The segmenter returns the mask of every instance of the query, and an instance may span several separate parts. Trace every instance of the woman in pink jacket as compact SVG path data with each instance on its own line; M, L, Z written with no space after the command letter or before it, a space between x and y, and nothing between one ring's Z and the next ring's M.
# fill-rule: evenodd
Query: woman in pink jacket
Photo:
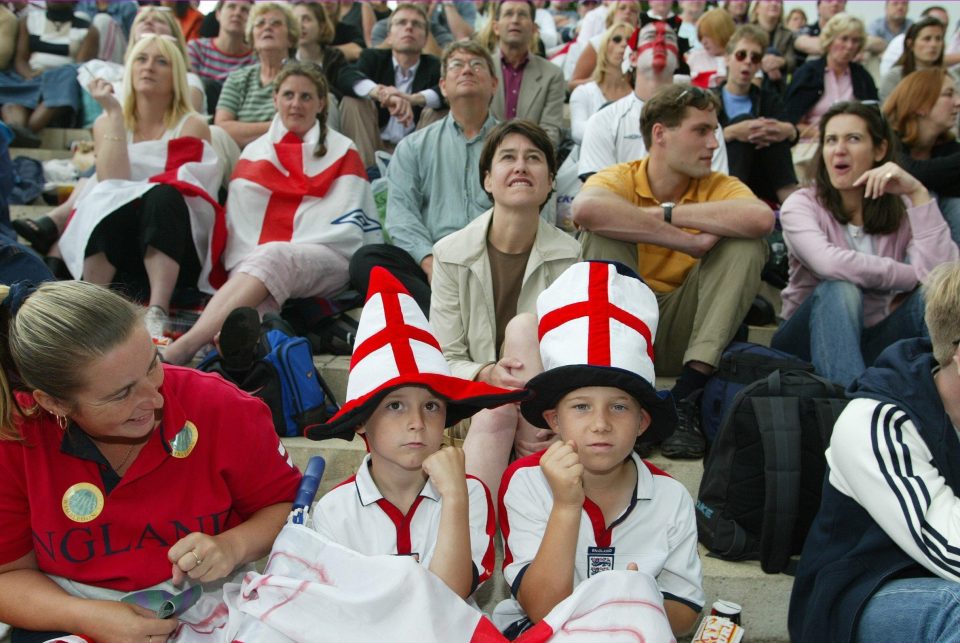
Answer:
M894 162L894 141L889 127L876 107L854 101L839 103L830 108L820 122L820 148L814 185L796 192L782 204L781 221L789 254L789 283L782 293L784 322L773 338L772 346L811 361L819 374L847 386L889 345L903 338L925 335L922 296L918 287L932 268L941 263L958 259L958 249L936 204L922 184Z

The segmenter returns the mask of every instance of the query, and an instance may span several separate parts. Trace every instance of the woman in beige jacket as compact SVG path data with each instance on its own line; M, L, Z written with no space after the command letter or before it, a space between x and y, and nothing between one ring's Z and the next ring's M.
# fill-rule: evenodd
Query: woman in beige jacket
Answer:
M542 371L536 331L536 300L539 294L581 256L579 242L540 217L540 211L552 193L552 184L557 170L554 149L545 131L530 121L512 120L499 125L489 133L480 157L480 173L485 191L491 196L495 206L462 229L435 243L430 320L454 375L506 387L523 388L530 377ZM468 472L481 479L495 495L501 476L515 450L520 456L543 450L553 439L552 432L537 429L523 420L514 404L475 415L464 443Z

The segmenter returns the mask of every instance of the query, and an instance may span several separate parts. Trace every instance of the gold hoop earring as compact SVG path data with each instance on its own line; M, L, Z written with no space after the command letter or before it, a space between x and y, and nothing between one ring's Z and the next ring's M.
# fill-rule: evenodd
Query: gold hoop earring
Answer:
M61 431L66 431L67 425L67 420L66 416L60 415L55 415L57 423Z

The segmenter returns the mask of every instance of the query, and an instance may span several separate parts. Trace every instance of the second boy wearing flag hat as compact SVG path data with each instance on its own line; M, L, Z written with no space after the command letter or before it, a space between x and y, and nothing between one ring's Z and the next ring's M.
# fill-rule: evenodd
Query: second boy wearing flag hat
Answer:
M306 436L316 440L332 437L352 438L354 432L362 434L370 451L355 475L320 498L313 512L315 529L334 542L368 555L410 555L440 578L461 597L467 597L492 574L494 559L492 536L495 530L492 506L488 490L480 480L466 476L463 450L455 447L441 448L444 428L482 409L520 400L528 394L522 390L508 390L452 376L440 348L421 309L396 278L379 266L371 272L368 299L361 314L349 377L346 404L327 424L309 428Z
M515 635L541 620L580 585L609 570L632 570L659 589L657 598L636 611L631 626L648 636L667 622L677 638L691 629L705 601L692 498L682 485L632 452L637 441L662 439L672 432L677 418L671 396L656 393L653 345L659 317L656 296L637 276L618 273L616 264L584 261L567 269L538 299L540 349L545 371L527 382L534 396L520 404L527 421L556 431L561 439L543 452L516 461L507 469L500 486L500 522L505 541L503 574L515 598L499 603L494 616L495 624Z
M521 404L521 411L528 422L542 428L550 428L543 415L544 411L555 408L559 400L570 391L586 386L610 386L624 390L636 399L651 416L651 423L639 438L640 442L660 442L674 431L677 419L674 403L667 392L658 393L655 388L653 341L658 325L658 306L655 295L636 275L621 265L602 262L582 262L569 268L538 300L540 348L545 371L530 380L527 387L534 394Z

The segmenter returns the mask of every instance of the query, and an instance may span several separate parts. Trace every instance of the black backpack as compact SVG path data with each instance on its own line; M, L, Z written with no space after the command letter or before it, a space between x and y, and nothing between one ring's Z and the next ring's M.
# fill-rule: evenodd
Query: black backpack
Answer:
M748 385L738 393L725 417L705 463L696 506L699 540L717 557L728 560L758 559L767 574L791 570L791 556L799 553L819 506L826 465L824 454L835 422L847 403L843 387L805 371L776 370L765 378Z
M732 342L723 353L718 367L705 386L701 398L701 427L709 446L713 443L722 422L738 393L746 386L758 380L766 377L775 370L801 370L813 372L814 368L811 364L784 352L762 345L746 342Z

